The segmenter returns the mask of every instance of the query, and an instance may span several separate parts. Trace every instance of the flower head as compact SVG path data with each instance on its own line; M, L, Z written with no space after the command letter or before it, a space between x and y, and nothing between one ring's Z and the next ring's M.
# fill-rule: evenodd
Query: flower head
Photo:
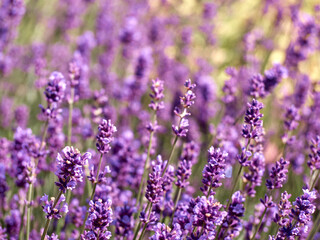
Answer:
M60 190L64 192L68 189L73 190L76 186L78 182L82 182L83 176L83 166L87 164L87 162L92 156L90 152L87 152L84 154L82 156L79 150L68 146L63 149L61 153L58 153L56 161L57 161L57 165L58 169L55 174L56 174L59 180L56 184Z
M103 119L101 123L99 124L98 129L98 133L96 137L97 140L96 145L98 151L102 154L104 154L110 151L110 145L114 138L113 139L113 135L117 130L117 128L112 124L110 119L108 120Z

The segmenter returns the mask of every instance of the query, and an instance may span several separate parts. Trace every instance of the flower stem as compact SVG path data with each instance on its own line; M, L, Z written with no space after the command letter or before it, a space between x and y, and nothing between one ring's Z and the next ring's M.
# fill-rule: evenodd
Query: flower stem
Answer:
M71 88L71 96L69 100L69 111L68 128L68 146L71 146L72 128L72 116L73 110L74 96L74 92L75 90L72 86Z
M253 235L250 239L251 240L255 239L255 237L261 226L262 222L267 210L266 206L264 210L264 211L260 219L260 221L256 229L255 230L254 234Z
M143 187L143 183L146 177L148 171L147 170L149 164L151 148L152 148L152 141L154 133L154 131L153 130L150 134L149 144L148 148L146 161L145 161L143 174L140 183L139 188L138 195L136 203L136 207L139 203L140 204L143 194L144 196L144 191L142 187ZM154 113L152 123L154 125L156 121L156 113Z
M29 185L28 194L28 198L27 213L26 236L26 240L29 240L30 230L30 229L31 223L30 225L31 218L32 206L30 205L32 200L33 192L33 185L32 181ZM41 141L39 149L39 155L44 145L45 147L45 139L47 134L48 126L49 123L47 119L44 126L44 130L42 134ZM39 160L39 156L35 161L35 169L36 171L38 164ZM19 230L21 231L24 229L22 228Z
M139 223L135 231L134 237L133 240L135 240L139 232L140 226L141 226L141 222L139 219ZM152 205L149 201L146 207L145 212L147 212L148 211L150 206L151 206L150 213L152 209Z
M90 201L92 201L94 197L97 184L101 166L103 154L100 155L99 163L98 167L95 181L93 185L92 193L91 194ZM85 227L85 224L87 220L89 213L87 210L85 217L85 218L82 225L79 238L80 240L81 235L84 231Z
M152 202L150 205L150 209L147 220L144 226L141 234L139 238L139 240L141 240L146 230L147 225L149 221L152 210Z
M31 207L31 203L33 190L33 186L31 183L29 186L28 193L28 197L27 202L28 200L27 207L27 218L26 235L26 239L29 240L30 228L31 222L30 224L31 216L31 212L32 208Z
M178 136L176 136L173 143L172 148L170 153L169 158L163 171L162 176L162 177L164 176L167 169L172 158L175 148L178 138Z
M44 240L46 236L50 223L51 219L47 219L44 230L42 234L41 240ZM55 208L62 194L62 191L60 190L58 195L56 199L55 200L54 204L53 205L53 209Z
M317 181L319 177L320 171L318 170L315 178L312 184L310 190L309 188L310 192L314 187L317 182Z

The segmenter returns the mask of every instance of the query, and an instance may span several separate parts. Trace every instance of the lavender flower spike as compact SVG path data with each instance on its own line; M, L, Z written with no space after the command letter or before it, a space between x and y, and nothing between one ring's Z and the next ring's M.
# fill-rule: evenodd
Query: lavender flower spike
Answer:
M111 208L112 201L109 198L105 201L101 199L96 200L98 201L90 201L89 215L88 219L86 223L86 228L90 230L83 232L85 233L81 235L81 240L87 240L96 239L103 240L110 239L111 237L111 232L107 230L107 227L111 224L113 215L113 212Z
M97 141L96 146L98 151L102 154L104 154L110 151L111 147L110 148L110 144L113 140L114 139L112 135L117 131L117 128L112 124L110 119L108 120L103 119L101 123L99 124L98 129L98 133L96 137Z
M71 190L75 188L78 182L82 182L83 174L83 166L87 164L88 160L91 159L91 153L87 152L82 155L79 150L72 147L66 146L62 151L60 155L58 152L57 161L58 169L55 174L56 174L59 180L56 184L62 192L66 192L67 188Z

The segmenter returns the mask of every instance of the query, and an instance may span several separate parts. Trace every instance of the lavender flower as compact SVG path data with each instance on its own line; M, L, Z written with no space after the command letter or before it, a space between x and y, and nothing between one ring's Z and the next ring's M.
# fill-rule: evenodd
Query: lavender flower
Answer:
M210 191L221 186L222 184L220 181L225 178L225 170L226 166L225 161L228 155L228 153L224 151L220 150L220 148L214 149L214 147L209 147L211 148L207 151L209 152L209 157L208 162L205 166L203 171L203 175L202 182L205 185L201 189L204 194L210 195L214 194Z
M307 163L311 170L313 170L320 169L320 136L315 137L317 138L311 140L311 144L310 147L311 153L309 155L309 159Z
M59 180L56 184L62 192L66 192L67 189L71 190L75 188L78 182L82 182L83 176L83 166L86 165L88 160L91 159L91 153L87 152L82 155L79 150L72 147L67 146L62 150L61 155L59 152L56 159L57 163L58 169L55 174L56 174Z
M288 219L290 212L291 214L291 209L292 205L289 199L291 196L291 194L288 194L285 190L282 194L281 192L281 197L280 201L278 205L278 211L275 216L274 219L274 220L278 225L282 227L288 225L289 223L289 219Z
M154 204L158 203L163 192L163 189L164 179L162 176L162 170L163 172L162 165L163 165L162 162L157 162L157 163L153 161L152 166L152 170L150 174L149 175L149 179L147 182L147 188L145 196L149 202L153 203Z
M135 208L130 206L129 204L125 203L126 204L122 207L120 207L118 213L117 211L117 216L115 224L116 228L115 233L119 236L123 236L128 238L132 238L133 236L132 237L133 232L132 232L134 224L133 214L137 211L136 210Z
M240 218L244 216L244 210L245 212L244 203L245 199L239 190L232 195L232 197L230 207L229 206L228 212L222 224L222 230L220 233L219 237L224 236L230 236L237 237L242 229L242 224Z
M103 240L110 239L112 233L108 231L107 228L111 223L112 221L113 213L111 207L112 202L109 198L105 201L101 200L103 199L99 199L96 201L90 201L89 215L88 219L86 223L86 228L90 230L85 232L81 237L82 240L86 240L97 239L98 235L99 236L99 240Z
M153 240L161 240L165 239L170 240L177 240L181 239L182 235L182 233L180 225L176 223L173 227L172 229L166 225L162 223L158 223L154 228L153 231L156 233L148 239Z
M54 219L59 219L63 216L60 214L64 213L68 213L68 207L67 203L61 203L65 201L65 196L62 194L57 203L55 203L55 199L53 196L49 201L48 196L49 195L44 194L44 196L39 200L44 203L43 204L42 206L43 210L46 214L46 218L49 219L56 218Z
M288 73L286 68L282 66L279 64L275 64L272 68L264 72L264 85L265 91L266 93L270 93L275 86L280 82L282 78L286 78Z
M149 106L152 110L157 111L164 108L164 103L162 100L164 97L163 90L164 92L163 81L156 79L157 80L152 80L152 84L151 88L152 92L150 95L150 96L152 99L150 104L149 105Z
M196 203L194 207L193 208L193 213L191 221L193 226L202 227L208 232L215 234L215 227L221 225L225 220L227 213L228 212L222 211L221 212L222 204L218 202L214 199L214 195L213 197L212 195L207 198L207 197L203 196L200 198L196 199Z
M108 153L110 150L111 149L110 144L113 140L113 134L117 131L116 127L112 124L110 119L108 120L103 119L101 123L99 124L98 129L98 133L96 137L97 141L96 146L98 151L102 154Z
M287 168L289 164L290 163L283 158L280 159L280 160L276 162L276 164L272 169L269 175L270 179L267 179L266 181L266 185L268 189L277 189L282 188L284 182L286 181L287 177L288 170Z
M245 138L250 139L254 139L262 134L262 127L263 123L262 120L260 120L263 116L264 115L259 112L263 108L263 104L254 99L253 98L252 102L247 104L248 107L245 114L245 124L243 125L242 132L242 136Z
M46 97L48 103L60 103L62 100L64 96L66 88L66 84L64 76L59 72L52 72L49 78L48 84L44 93Z

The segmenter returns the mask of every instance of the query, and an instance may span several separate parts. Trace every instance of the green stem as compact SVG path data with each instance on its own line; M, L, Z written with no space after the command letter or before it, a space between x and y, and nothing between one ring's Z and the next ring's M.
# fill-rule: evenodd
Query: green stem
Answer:
M20 226L19 235L19 240L23 239L23 233L24 235L23 228L24 224L23 224L25 213L26 204L24 204L23 207L23 212L21 216ZM4 214L4 211L3 212Z
M31 183L28 190L28 195L27 212L27 220L26 239L29 240L30 228L31 224L30 219L31 221L31 212L32 208L31 207L31 203L33 190L33 186Z
M147 221L144 226L141 234L139 238L139 240L141 240L142 239L144 234L146 230L146 228L148 224L152 210L152 202L150 205L150 210L148 216Z
M44 230L42 235L41 240L44 240L46 236L50 223L51 219L47 219ZM62 191L60 190L58 195L56 199L55 200L54 204L53 205L53 209L55 208L62 194Z
M92 201L94 197L97 184L101 166L103 154L101 154L100 157L99 163L98 167L95 181L93 187L90 199L90 201ZM85 227L85 224L87 220L89 213L87 210L81 229L80 234L81 237L81 235L84 231ZM80 239L80 237L78 238Z
M31 183L29 184L28 195L28 200L27 211L27 215L26 234L26 240L29 240L30 230L31 222L30 224L31 218L32 206L30 205L32 200L33 192L33 183ZM48 119L45 123L44 128L44 130L42 134L41 141L39 149L39 154L45 145L45 139L47 134L48 126ZM35 161L35 170L37 169L38 161L39 163L39 159L38 157ZM23 228L20 229L20 230L21 231Z
M68 146L71 146L72 128L72 116L73 110L74 96L74 92L75 90L72 86L71 88L71 96L69 102L69 111L68 128Z
M178 140L178 136L176 136L174 140L172 148L170 153L169 158L163 171L162 176L162 177L164 176L167 169L172 158L175 148L176 144Z
M139 232L141 226L141 222L139 219L139 223L135 231L134 238L133 239L135 240ZM145 212L146 212L150 209L148 208L152 205L149 201L146 207ZM150 211L151 213L152 208L152 206Z
M255 237L261 226L262 222L267 210L266 206L264 210L264 211L260 219L260 221L256 229L255 230L254 234L253 235L250 239L251 240L255 239Z
M316 184L319 177L320 171L318 170L315 178L310 189L310 191L314 188L315 184Z
M143 175L140 182L138 194L137 200L135 205L138 206L136 205L140 204L141 199L144 194L143 187L143 183L145 179L147 176L147 169L149 164L151 148L152 148L152 141L154 133L154 131L153 130L150 134L149 144L147 153L147 157L144 166L144 170ZM152 124L154 124L156 121L156 113L154 113L153 118Z

